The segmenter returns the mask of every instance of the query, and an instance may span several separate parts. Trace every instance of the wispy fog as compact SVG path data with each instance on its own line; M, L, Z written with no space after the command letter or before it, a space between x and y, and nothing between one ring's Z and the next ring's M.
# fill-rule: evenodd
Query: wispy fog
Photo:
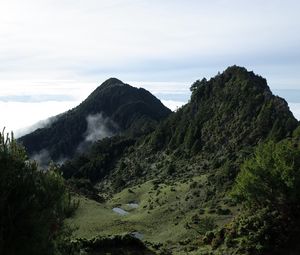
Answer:
M90 142L94 142L98 140L102 139L106 137L110 137L114 135L117 129L117 125L111 120L108 118L104 118L102 113L97 113L99 114L91 115L87 116L86 121L87 119L87 130L85 134L85 141Z
M62 157L55 161L52 160L50 156L49 151L45 149L42 149L41 151L32 155L30 159L34 161L38 164L38 168L42 169L46 169L48 168L51 161L55 163L56 164L60 165L64 163L67 159L68 158Z
M51 160L51 158L48 151L44 149L42 150L38 153L34 154L31 158L31 160L33 160L37 162L39 167L40 168L44 169L47 168Z
M59 115L56 116L52 117L51 117L47 119L39 121L36 123L30 126L20 129L16 130L14 133L16 138L23 136L36 130L40 128L50 127L52 123L56 120Z
M87 129L84 135L84 140L78 145L77 150L79 152L84 152L92 143L107 137L110 137L114 135L118 132L118 128L117 124L113 122L110 118L106 117L104 117L102 113L98 113L93 115L89 115L86 117L87 125Z

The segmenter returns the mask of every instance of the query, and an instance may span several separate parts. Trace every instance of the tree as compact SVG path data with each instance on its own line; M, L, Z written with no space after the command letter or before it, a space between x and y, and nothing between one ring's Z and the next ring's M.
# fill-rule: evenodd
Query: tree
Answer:
M255 155L244 163L234 185L232 193L233 197L245 205L244 209L238 217L236 217L226 231L226 239L238 244L238 240L243 240L239 248L243 254L299 254L300 250L298 243L300 236L300 178L300 126L294 133L294 137L285 139L278 143L272 141L259 145L255 152Z
M243 165L241 171L236 180L236 183L233 190L233 196L239 200L244 202L251 207L270 207L280 211L292 210L298 208L300 203L300 155L299 142L291 139L287 139L277 143L277 144L271 141L265 144L259 145L255 153L254 157L246 161Z
M58 254L59 241L64 232L63 223L66 213L70 213L71 199L60 174L55 166L51 166L47 172L39 171L36 163L28 161L25 151L22 147L15 142L13 135L4 137L4 133L0 133L0 234L0 254L9 254L13 255L22 254Z
M191 85L190 90L192 92L196 91L200 86L202 86L206 85L207 81L206 77L205 79L204 77L201 81L199 80L198 80Z

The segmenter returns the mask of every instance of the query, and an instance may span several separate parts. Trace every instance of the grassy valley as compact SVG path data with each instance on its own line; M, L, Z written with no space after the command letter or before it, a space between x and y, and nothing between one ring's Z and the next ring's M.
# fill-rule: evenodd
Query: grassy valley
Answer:
M226 204L221 205L208 203L201 207L197 205L197 193L200 190L195 186L205 183L207 178L205 176L196 177L184 182L176 182L172 184L158 184L154 181L149 181L145 183L123 190L115 195L104 203L98 203L83 197L80 198L80 205L74 217L68 220L68 223L78 228L74 233L77 238L91 238L97 235L112 235L137 232L142 235L141 239L147 242L150 247L169 250L171 249L179 254L185 250L194 250L198 248L196 240L200 233L204 233L217 227L229 222L236 213L237 207ZM129 213L125 215L114 212L112 208L120 208ZM137 208L130 207L130 203L138 204ZM204 221L203 225L198 223Z

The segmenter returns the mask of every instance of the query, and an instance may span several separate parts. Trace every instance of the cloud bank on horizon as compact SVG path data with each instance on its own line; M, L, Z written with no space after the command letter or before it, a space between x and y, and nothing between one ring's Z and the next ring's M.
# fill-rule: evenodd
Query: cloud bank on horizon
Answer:
M102 81L110 77L115 77L147 88L161 99L168 106L174 109L185 102L188 86L198 78L214 76L218 71L223 71L227 66L235 64L243 66L267 78L272 90L281 90L282 94L287 95L282 90L300 90L300 20L299 16L300 2L296 0L267 0L263 1L219 0L204 1L200 0L150 0L43 0L11 1L0 0L0 106L1 124L16 129L57 114L77 105ZM299 119L299 99L294 94L290 107ZM14 121L8 116L18 114Z
M0 112L1 116L0 123L0 127L6 126L8 131L13 130L18 137L32 131L36 128L46 126L49 122L48 118L57 115L75 107L81 103L97 86L97 84L85 84L62 84L59 88L54 83L51 87L49 83L47 88L48 94L46 95L42 94L44 91L43 87L29 86L11 86L9 91L2 95L3 98L11 98L12 101L2 100L0 96ZM189 83L151 82L127 82L135 87L142 87L148 90L161 100L164 105L174 111L186 103L190 99ZM296 118L300 120L300 96L300 90L282 90L273 90L273 93L285 98L288 102L291 110ZM26 95L30 95L35 100L29 101ZM24 96L18 96L14 97L12 93L17 93ZM39 101L38 98L41 98L46 101ZM57 96L58 100L52 100ZM64 97L66 100L62 100Z

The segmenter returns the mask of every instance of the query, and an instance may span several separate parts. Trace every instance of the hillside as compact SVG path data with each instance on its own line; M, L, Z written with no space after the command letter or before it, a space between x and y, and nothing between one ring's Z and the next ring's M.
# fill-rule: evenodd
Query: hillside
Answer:
M74 177L71 181L78 189L82 189L83 178L90 183L99 195L107 201L101 204L94 202L84 202L88 207L95 203L92 207L104 213L95 215L93 210L82 208L71 222L78 226L77 237L86 237L97 233L110 234L137 231L143 234L145 240L157 247L171 251L175 254L181 254L188 251L208 252L211 247L200 243L199 238L209 232L223 227L239 214L241 206L232 200L229 194L242 163L252 155L257 145L271 140L277 142L291 135L299 123L291 113L285 100L273 95L265 79L241 67L233 66L209 80L196 81L191 87L192 93L190 102L161 122L154 131L139 138L136 142L124 137L107 138L96 143L90 151L65 163L61 168L66 178ZM120 220L115 220L116 215L111 215L115 207L130 211L129 215L119 216ZM137 209L127 207L131 202L139 205ZM111 228L106 227L107 218ZM93 226L97 226L96 231Z
M132 136L139 136L152 130L158 122L167 117L172 112L149 92L141 88L136 88L124 83L116 78L111 78L106 81L100 86L85 100L78 106L58 116L54 117L52 123L48 126L37 130L20 138L19 141L23 144L30 155L47 153L50 158L54 160L59 160L71 157L78 151L84 151L93 142L103 138L113 136L117 134L124 134Z

